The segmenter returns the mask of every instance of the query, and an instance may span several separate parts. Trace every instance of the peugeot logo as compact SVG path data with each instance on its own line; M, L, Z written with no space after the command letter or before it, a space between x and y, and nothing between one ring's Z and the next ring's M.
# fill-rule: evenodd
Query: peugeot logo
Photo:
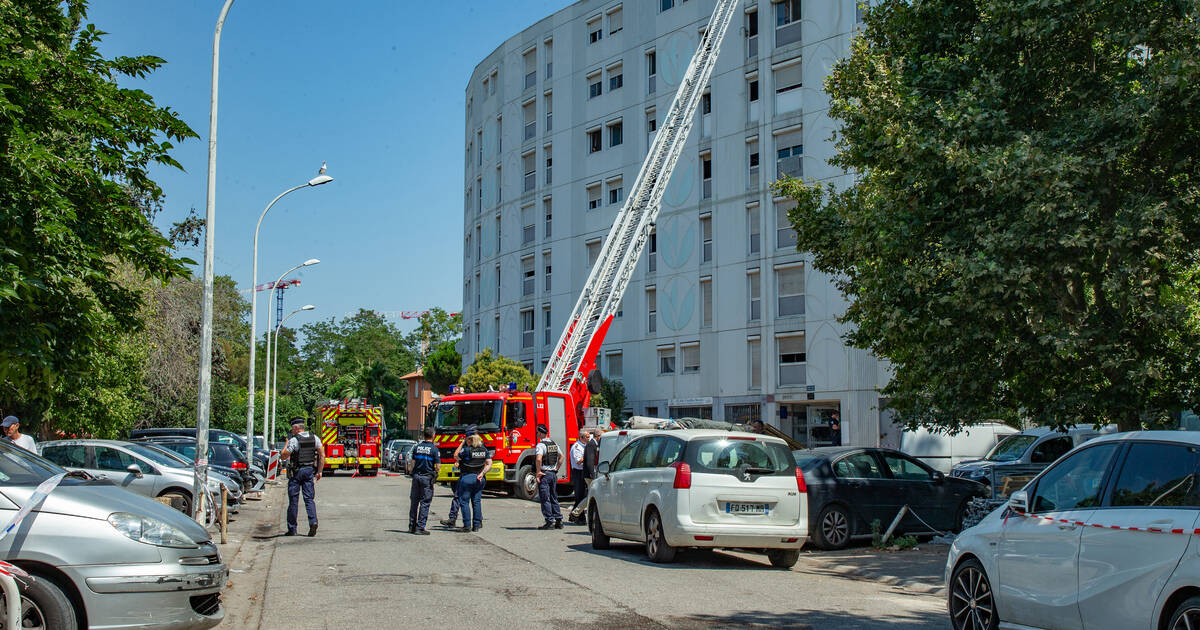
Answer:
M750 481L751 477L750 473L744 471L743 476L743 480L746 481Z

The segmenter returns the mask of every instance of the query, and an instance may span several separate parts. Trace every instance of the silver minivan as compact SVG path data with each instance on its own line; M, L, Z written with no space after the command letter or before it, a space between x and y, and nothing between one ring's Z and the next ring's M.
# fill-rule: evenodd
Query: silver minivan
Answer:
M201 629L216 626L225 617L220 595L229 573L207 531L188 517L159 502L121 489L110 480L67 477L8 534L0 539L0 558L24 569L32 576L21 585L23 608L22 626L57 629L82 627L147 630L189 628ZM30 501L38 485L67 470L9 443L0 442L0 524L9 524L20 508Z

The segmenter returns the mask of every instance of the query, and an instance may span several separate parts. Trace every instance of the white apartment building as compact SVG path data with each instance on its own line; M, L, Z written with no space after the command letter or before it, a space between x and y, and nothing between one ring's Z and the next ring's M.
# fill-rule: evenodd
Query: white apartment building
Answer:
M647 246L602 349L600 365L606 378L621 380L628 395L626 412L654 416L693 416L742 421L760 418L812 446L831 443L830 418L840 412L843 444L875 445L881 437L879 390L888 380L888 364L843 342L845 327L836 320L847 304L829 276L811 270L810 256L795 250L795 233L786 219L788 200L774 198L768 186L781 172L845 184L847 175L828 165L834 128L822 84L833 63L847 53L859 19L855 0L745 0L743 15L730 27L698 118L667 190L652 242ZM554 347L611 224L639 170L660 118L669 106L714 7L714 0L582 0L515 34L479 63L467 84L465 125L463 367L488 346L539 373Z

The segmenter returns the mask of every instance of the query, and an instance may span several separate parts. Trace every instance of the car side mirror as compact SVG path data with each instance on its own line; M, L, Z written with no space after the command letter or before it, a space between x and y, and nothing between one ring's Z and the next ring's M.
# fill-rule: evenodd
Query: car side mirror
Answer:
M1029 509L1029 501L1028 492L1024 490L1019 490L1011 493L1008 502L1008 507L1013 511L1020 514L1026 514Z
M943 483L945 479L945 475L940 471L933 471L931 474L931 478L934 484L939 484Z
M519 404L513 407L514 413L512 428L521 428L526 425L525 408L523 404Z
M136 464L131 464L126 468L127 472L133 474L137 477L143 477L143 472L139 465L135 463Z
M606 476L610 473L610 462L604 461L598 464L597 468L597 472Z

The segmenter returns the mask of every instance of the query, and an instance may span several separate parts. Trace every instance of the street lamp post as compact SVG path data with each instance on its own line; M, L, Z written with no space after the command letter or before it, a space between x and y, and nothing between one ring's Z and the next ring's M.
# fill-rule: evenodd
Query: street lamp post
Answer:
M324 166L322 166L321 174L304 184L290 188L277 196L269 203L261 214L256 225L253 239L251 296L252 298L249 365L246 439L252 456L254 412L254 400L256 339L257 293L256 289L258 264L257 256L259 232L263 219L272 206L283 197L297 190L307 187L314 187L333 181L332 177L323 174Z
M213 263L215 242L215 206L219 60L220 40L223 24L234 0L226 0L219 14L214 33L212 58L206 201L205 243L203 271L202 309L197 408L197 449L192 496L198 498L193 503L193 517L198 521L202 520L206 508L204 499L207 495L207 456L211 398L211 355L213 328L212 320L214 285Z
M283 325L291 316L303 311L309 311L315 308L313 305L309 304L294 310L282 319L276 326L273 333L274 345L274 366L272 370L272 395L270 404L271 410L271 414L269 426L270 436L273 437L273 432L276 425L275 412L278 400L277 389L278 337ZM266 439L264 439L264 444L266 447Z
M263 426L264 444L266 443L268 411L270 407L271 390L269 386L271 381L273 371L272 362L271 336L272 332L272 315L274 311L271 306L280 283L292 272L300 268L320 264L320 259L312 258L285 271L272 285L270 296L268 300L268 327L266 331L265 345L267 352L266 359L264 363L267 370L264 380L264 411ZM253 450L252 442L248 441L251 449Z

